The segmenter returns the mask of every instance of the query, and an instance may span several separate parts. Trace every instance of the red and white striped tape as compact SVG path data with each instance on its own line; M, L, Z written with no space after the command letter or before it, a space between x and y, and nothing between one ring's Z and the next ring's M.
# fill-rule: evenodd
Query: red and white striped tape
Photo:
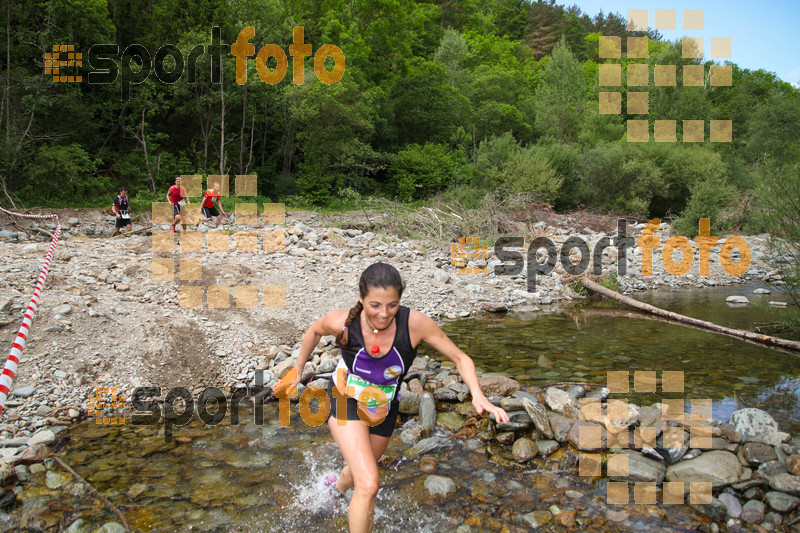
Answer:
M33 295L25 313L23 320L2 371L0 375L0 415L3 410L14 378L16 374L18 364L28 336L36 312L55 248L61 233L61 226L59 217L55 214L47 215L34 215L12 212L0 207L0 211L4 212L10 215L28 218L55 218L57 226L52 238L43 266L35 287Z

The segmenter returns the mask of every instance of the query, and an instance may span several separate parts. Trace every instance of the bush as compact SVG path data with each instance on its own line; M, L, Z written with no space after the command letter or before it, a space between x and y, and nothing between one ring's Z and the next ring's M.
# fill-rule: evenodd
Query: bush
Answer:
M690 188L691 194L686 207L682 212L680 217L676 220L674 226L677 233L684 236L693 237L697 236L699 231L699 219L704 218L711 219L712 229L720 231L728 229L729 223L721 217L722 213L733 201L737 196L737 190L723 178L714 177L697 182Z
M542 155L538 154L535 147L528 147L513 154L509 161L499 173L502 185L513 193L530 193L542 201L550 203L554 202L560 190L563 180Z
M389 173L395 188L395 193L401 201L409 201L426 197L447 187L457 181L458 175L458 165L452 152L446 146L427 142L424 146L418 145L412 145L398 153L389 169Z

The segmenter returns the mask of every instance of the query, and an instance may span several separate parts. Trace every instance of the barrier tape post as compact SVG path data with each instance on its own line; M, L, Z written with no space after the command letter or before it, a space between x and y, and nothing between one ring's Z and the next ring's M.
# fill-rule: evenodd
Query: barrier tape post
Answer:
M55 248L61 233L61 226L59 217L55 214L45 215L34 215L11 212L0 207L0 211L10 215L28 218L56 218L56 229L54 233L31 299L24 316L23 320L2 371L0 375L0 414L2 414L20 359L23 350L34 318L38 307L39 301L54 253Z

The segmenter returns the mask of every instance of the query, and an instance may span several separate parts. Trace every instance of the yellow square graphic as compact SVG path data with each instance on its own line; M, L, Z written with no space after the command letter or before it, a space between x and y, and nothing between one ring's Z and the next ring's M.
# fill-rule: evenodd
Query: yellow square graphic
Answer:
M599 64L599 86L621 86L621 64Z
M630 447L630 438L631 432L629 427L622 427L620 428L612 426L607 433L607 445L606 443L607 449L618 448L626 449Z
M649 92L628 92L626 97L627 103L627 114L648 114L649 110Z
M689 502L693 504L711 504L712 500L712 482L689 482Z
M634 371L634 391L638 393L655 393L656 391L657 375L655 371Z
M580 426L578 429L578 433L579 449L593 449L602 448L602 426L598 425L592 425L588 426Z
M680 481L675 481L673 482L666 482L662 483L662 503L668 505L682 505L684 502L684 490L685 492L684 482Z
M677 13L676 9L655 9L655 20L654 29L660 31L672 31L676 30L676 23Z
M257 196L257 175L236 175L235 186L236 196L242 197L245 196Z
M666 427L663 431L662 436L663 448L668 449L681 449L685 444L685 434L682 427Z
M154 202L151 204L152 220L152 224L172 224L174 219L173 215L172 204L165 202Z
M209 286L207 289L207 298L208 308L230 308L230 295L228 286Z
M614 399L607 400L607 419L613 421L624 421L628 420L628 403L626 400Z
M263 300L265 308L283 308L285 305L285 286L263 286Z
M151 251L155 253L174 253L174 240L172 232L161 230L153 230L151 238Z
M180 234L180 253L197 252L202 252L202 234L197 232L185 232Z
M690 429L690 448L707 449L712 449L712 428L709 426L692 426Z
M627 86L649 86L649 68L647 64L629 64L627 67Z
M638 450L644 447L655 448L657 444L657 432L655 427L641 426L635 428L634 439L635 437L635 446Z
M230 235L223 231L207 232L207 251L213 253L226 253L230 251Z
M621 37L609 36L600 36L599 41L599 57L608 59L615 58L621 58Z
M671 86L673 87L677 85L676 78L676 65L656 65L654 69L654 82L656 86Z
M662 392L669 392L684 393L684 371L662 371Z
M257 203L235 203L235 210L236 224L243 225L257 225Z
M599 114L619 114L621 111L621 92L599 92Z
M266 231L262 232L263 244L263 251L266 253L283 253L285 250L285 235L283 229L279 229L272 231Z
M718 59L723 58L732 58L732 37L710 37L710 52L709 57Z
M650 25L648 20L649 14L647 9L627 9L627 27L628 31L646 31Z
M647 120L627 120L627 138L628 142L649 142L649 128Z
M711 65L709 71L709 86L732 86L732 65Z
M602 403L599 398L582 398L579 400L580 418L582 420L596 421L599 422L602 420Z
M234 289L235 293L236 308L256 308L258 303L258 286L237 286Z
M704 31L704 9L684 9L682 14L683 22L683 30L696 31Z
M228 197L230 194L229 179L229 175L208 175L206 183L207 185L207 189L213 188L214 183L220 183L220 197Z
M285 223L285 204L281 203L267 203L263 205L264 209L264 224L280 225Z
M601 454L589 454L581 453L578 454L579 462L579 476L584 477L598 477L602 475L601 460Z
M258 234L254 231L237 231L235 234L235 249L237 252L252 253L257 252L257 246Z
M156 281L172 281L174 278L174 259L171 257L157 257L152 259L151 267L152 269L152 279Z
M704 121L700 120L683 120L683 142L704 142Z
M629 504L629 488L627 482L607 482L607 504Z
M629 371L607 371L607 387L611 393L627 393L629 390Z
M702 37L683 37L682 44L682 58L691 58L702 59L704 56L704 41Z
M684 398L678 398L676 399L662 399L662 420L674 420L683 421L685 417L684 408Z
M690 424L695 424L699 422L703 425L702 422L709 422L712 418L712 399L690 399Z
M627 57L632 58L643 59L648 58L648 44L649 40L648 37L627 37Z
M202 286L192 286L182 285L180 288L180 308L202 308Z
M732 120L710 120L710 142L732 142Z
M609 477L627 477L629 474L629 458L627 454L610 454L607 459L607 473Z
M202 262L201 258L185 258L181 257L179 266L180 280L183 281L198 281L202 279Z
M692 86L699 87L704 87L704 65L683 65L683 86L688 87Z
M642 504L653 505L657 503L657 485L653 482L634 482L634 502L637 504Z
M198 197L203 195L202 186L202 182L201 175L196 174L194 175L181 175L181 184L186 190L187 195L190 197Z

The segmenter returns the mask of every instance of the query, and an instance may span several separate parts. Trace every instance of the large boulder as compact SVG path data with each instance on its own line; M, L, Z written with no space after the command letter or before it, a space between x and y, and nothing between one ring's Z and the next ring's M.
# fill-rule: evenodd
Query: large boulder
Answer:
M737 482L743 471L742 465L736 455L730 452L721 450L714 450L703 453L694 459L687 460L668 467L666 473L666 481L701 482L711 482L713 489L724 487Z
M503 376L481 376L479 379L479 385L486 396L502 397L510 395L521 390L520 384L516 381L510 378Z
M729 423L742 437L742 442L758 442L774 446L778 445L787 439L789 435L780 431L777 423L769 414L762 410L754 408L745 408L734 412L731 416Z

